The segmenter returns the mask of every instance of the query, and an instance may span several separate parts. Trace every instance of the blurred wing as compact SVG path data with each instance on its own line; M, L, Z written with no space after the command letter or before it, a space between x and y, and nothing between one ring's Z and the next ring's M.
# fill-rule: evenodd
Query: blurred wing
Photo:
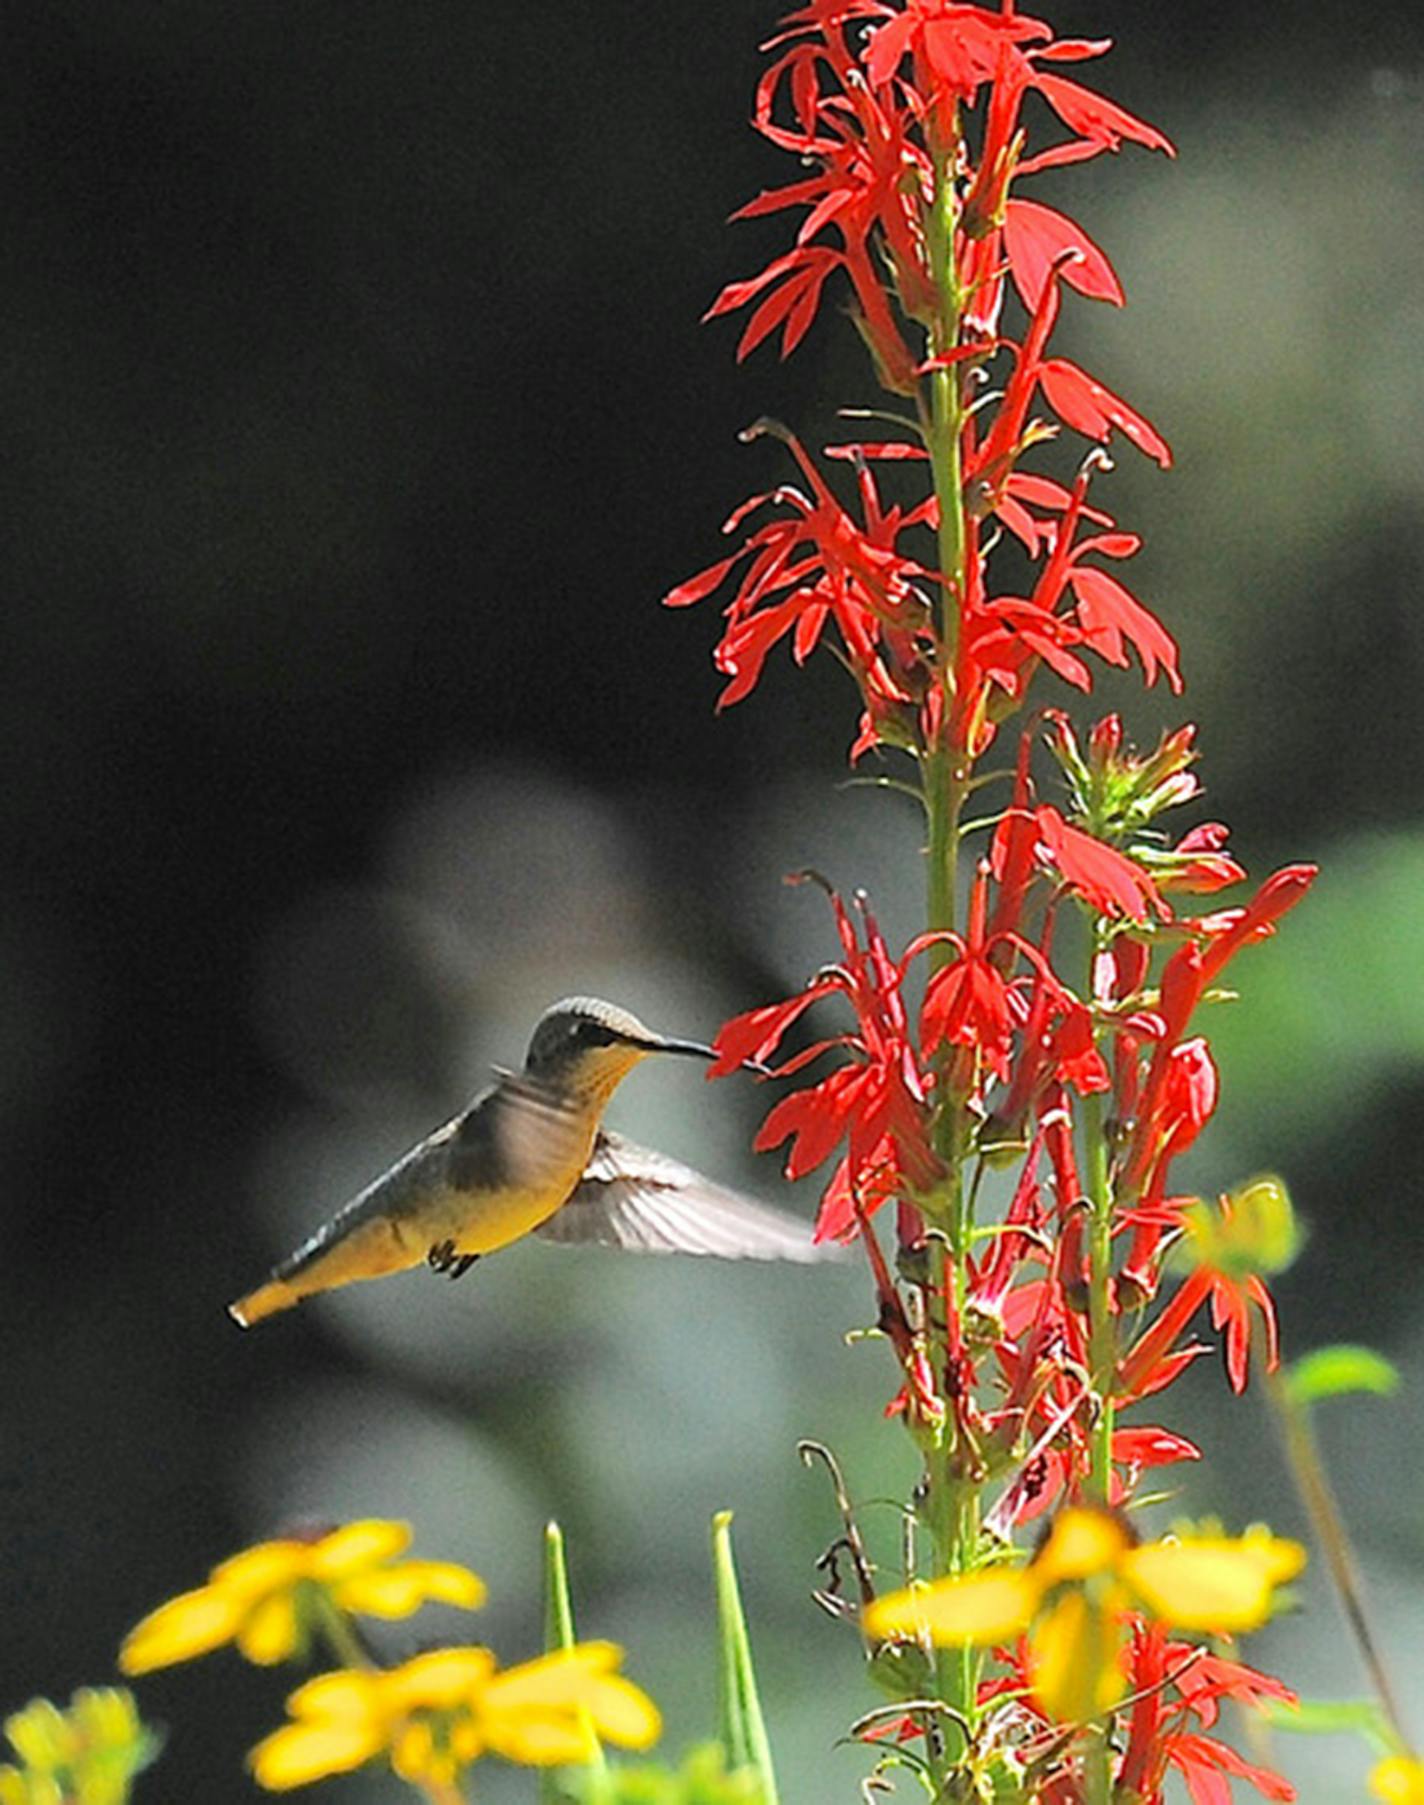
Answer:
M807 1263L838 1258L844 1251L836 1245L813 1243L809 1225L789 1214L754 1201L713 1182L679 1161L605 1131L599 1135L584 1176L566 1204L533 1232L563 1244L590 1244L643 1253L678 1253L733 1259L783 1260Z

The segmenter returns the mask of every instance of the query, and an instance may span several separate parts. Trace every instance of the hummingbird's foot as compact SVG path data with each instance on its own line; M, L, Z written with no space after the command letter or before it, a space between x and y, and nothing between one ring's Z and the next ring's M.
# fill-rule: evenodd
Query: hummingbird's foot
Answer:
M444 1274L453 1280L462 1277L479 1258L478 1254L458 1254L452 1238L433 1245L428 1251L427 1261L433 1271Z

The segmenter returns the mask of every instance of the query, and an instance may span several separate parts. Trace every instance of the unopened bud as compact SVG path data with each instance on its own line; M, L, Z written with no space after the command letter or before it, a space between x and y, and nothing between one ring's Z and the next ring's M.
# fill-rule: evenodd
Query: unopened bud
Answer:
M1300 1248L1301 1235L1286 1185L1279 1177L1268 1175L1251 1180L1223 1199L1219 1213L1203 1203L1193 1206L1187 1217L1188 1232L1200 1258L1218 1270L1242 1276L1279 1273L1292 1264Z
M1115 713L1107 716L1095 724L1091 730L1089 742L1090 753L1094 766L1101 769L1120 752L1123 738L1121 717Z

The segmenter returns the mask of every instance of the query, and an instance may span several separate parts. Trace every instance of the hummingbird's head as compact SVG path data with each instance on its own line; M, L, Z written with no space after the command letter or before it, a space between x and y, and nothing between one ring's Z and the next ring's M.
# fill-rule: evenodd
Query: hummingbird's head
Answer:
M555 1087L604 1101L633 1066L649 1054L668 1053L714 1059L714 1050L701 1044L666 1038L653 1032L627 1010L594 998L569 998L547 1009L535 1027L525 1061L525 1074Z

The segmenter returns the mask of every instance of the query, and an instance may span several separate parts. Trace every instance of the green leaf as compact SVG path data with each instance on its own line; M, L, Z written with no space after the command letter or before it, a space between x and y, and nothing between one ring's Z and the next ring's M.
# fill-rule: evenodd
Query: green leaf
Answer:
M573 1647L577 1639L569 1584L563 1535L558 1523L550 1520L545 1529L545 1584L544 1645L546 1654ZM590 1805L612 1805L614 1797L608 1766L601 1743L590 1733L592 1754L584 1767L588 1777L585 1795ZM553 1770L543 1769L540 1776L540 1805L559 1805L567 1796L558 1783Z
M1400 1382L1399 1372L1387 1359L1370 1348L1361 1345L1340 1344L1313 1350L1293 1363L1286 1375L1286 1387L1292 1402L1300 1406L1309 1406L1327 1397L1360 1392L1388 1395L1396 1390Z
M730 1768L752 1767L761 1782L761 1805L778 1805L778 1794L771 1754L757 1688L746 1621L741 1602L731 1540L732 1512L725 1511L715 1514L712 1525L713 1560L719 1625L719 1727Z
M1266 1716L1272 1727L1283 1731L1308 1734L1358 1734L1380 1753L1386 1754L1394 1751L1395 1740L1380 1705L1373 1699L1334 1701L1300 1701L1297 1705L1271 1704L1266 1707Z

